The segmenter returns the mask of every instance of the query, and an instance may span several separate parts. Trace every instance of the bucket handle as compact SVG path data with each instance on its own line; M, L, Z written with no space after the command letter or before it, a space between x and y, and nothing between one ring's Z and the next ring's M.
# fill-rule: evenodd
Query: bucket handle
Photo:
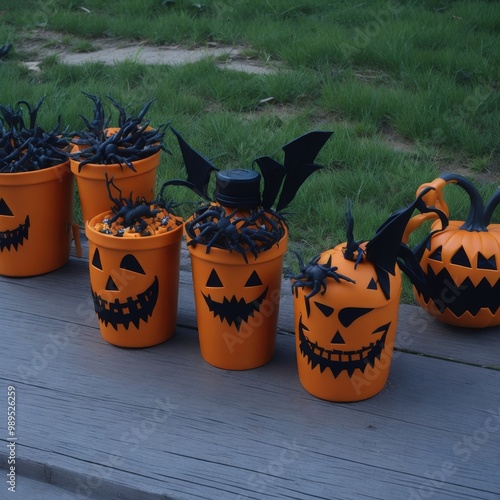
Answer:
M416 197L418 197L423 190L430 187L431 189L422 198L425 204L429 207L433 207L443 212L449 218L449 209L444 199L443 187L449 182L440 176L431 182L422 184L417 190ZM432 212L421 213L414 216L409 220L404 233L402 241L407 245L411 233L420 227L426 220L436 220L440 217L436 211L430 211ZM439 230L443 229L442 226Z

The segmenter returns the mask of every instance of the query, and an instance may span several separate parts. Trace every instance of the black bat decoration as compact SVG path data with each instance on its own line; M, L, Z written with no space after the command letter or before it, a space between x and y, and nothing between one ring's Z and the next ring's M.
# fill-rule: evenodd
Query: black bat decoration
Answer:
M375 265L377 275L381 288L388 299L390 298L390 283L388 274L394 275L398 257L403 260L401 267L411 279L418 279L417 267L410 263L403 262L410 255L406 251L402 240L405 229L415 209L417 209L422 213L435 212L441 220L443 227L447 227L448 221L446 215L441 211L433 207L428 207L423 200L424 195L432 188L427 188L422 191L415 201L406 207L394 212L378 229L375 235L366 245L365 255L367 259Z
M174 128L170 127L172 131L177 138L184 161L188 176L187 182L189 182L194 192L199 195L210 201L210 198L208 194L208 189L211 173L219 170L206 158L191 147Z
M257 157L255 160L261 171L264 181L264 189L262 199L262 206L267 209L271 208L275 201L282 185L281 194L276 207L277 212L285 208L292 201L300 187L311 174L322 167L314 162L316 156L333 133L329 131L313 131L303 135L283 146L285 157L283 165L268 156Z
M260 168L264 182L264 189L262 197L262 207L269 210L274 203L281 189L281 194L275 211L280 211L290 203L303 183L312 173L322 167L314 162L316 157L333 132L329 131L314 131L303 135L287 144L282 148L285 153L284 165L267 156L258 157L254 160ZM188 174L188 181L196 186L198 194L209 200L208 188L211 172L219 170L205 157L196 151L182 138L178 132L171 127L178 140Z

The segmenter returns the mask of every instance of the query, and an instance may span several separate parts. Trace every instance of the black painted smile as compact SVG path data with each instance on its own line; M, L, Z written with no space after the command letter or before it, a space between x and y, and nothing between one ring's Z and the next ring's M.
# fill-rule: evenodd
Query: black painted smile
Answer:
M328 367L335 378L343 371L347 371L350 378L357 368L363 373L368 365L373 367L376 359L380 359L383 350L385 346L386 337L391 323L390 322L382 326L372 333L383 333L379 339L367 346L355 351L344 351L336 349L328 350L321 347L316 343L311 342L308 338L305 333L308 329L303 323L301 318L299 322L299 346L301 354L310 362L313 370L318 364L321 373Z
M152 314L157 301L159 288L158 278L156 276L154 281L145 291L138 294L136 300L129 296L125 302L119 302L117 298L114 302L107 301L93 291L94 307L100 321L101 321L107 326L109 322L116 331L119 324L123 326L127 330L131 321L137 329L141 320L147 323L148 319Z
M259 311L262 303L267 294L268 288L258 297L254 300L248 303L243 299L238 299L233 295L229 301L225 296L222 303L213 300L210 295L202 294L208 306L210 311L214 313L214 317L220 316L221 322L225 319L230 326L234 323L238 331L243 321L247 322L249 317L254 315L254 313Z
M30 220L29 221L29 215L27 215L24 224L20 224L16 229L12 230L0 231L0 251L3 251L5 249L10 250L11 246L17 251L19 245L23 245L24 241L28 239L29 234Z

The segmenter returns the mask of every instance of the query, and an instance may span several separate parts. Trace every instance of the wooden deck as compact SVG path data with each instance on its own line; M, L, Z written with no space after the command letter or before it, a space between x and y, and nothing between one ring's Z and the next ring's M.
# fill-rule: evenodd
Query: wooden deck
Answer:
M186 499L289 498L360 499L491 499L500 497L500 328L477 331L464 331L443 326L415 307L401 305L397 346L388 383L382 392L369 400L347 404L328 403L312 397L300 385L296 369L293 333L292 299L288 281L283 284L277 352L272 362L262 368L240 372L223 371L206 364L199 354L189 260L184 252L181 276L178 327L174 338L157 347L140 350L119 349L102 340L92 308L86 259L72 258L63 269L37 278L13 279L0 277L1 310L0 395L0 468L7 469L7 386L15 386L17 406L16 437L16 491L18 499ZM5 474L0 484L0 498L10 498Z

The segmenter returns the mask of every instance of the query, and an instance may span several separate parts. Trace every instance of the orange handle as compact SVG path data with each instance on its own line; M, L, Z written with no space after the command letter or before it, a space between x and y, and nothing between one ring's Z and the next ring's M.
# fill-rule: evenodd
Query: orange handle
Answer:
M429 207L434 207L445 213L448 218L449 214L449 210L444 198L443 188L447 183L447 181L439 177L430 183L423 184L417 189L416 196L418 197L422 190L428 187L434 188L423 196L424 203ZM411 218L406 227L403 237L403 242L407 245L410 234L423 224L425 221L433 219L434 220L438 219L438 215L434 212L429 212L422 214L418 214Z

